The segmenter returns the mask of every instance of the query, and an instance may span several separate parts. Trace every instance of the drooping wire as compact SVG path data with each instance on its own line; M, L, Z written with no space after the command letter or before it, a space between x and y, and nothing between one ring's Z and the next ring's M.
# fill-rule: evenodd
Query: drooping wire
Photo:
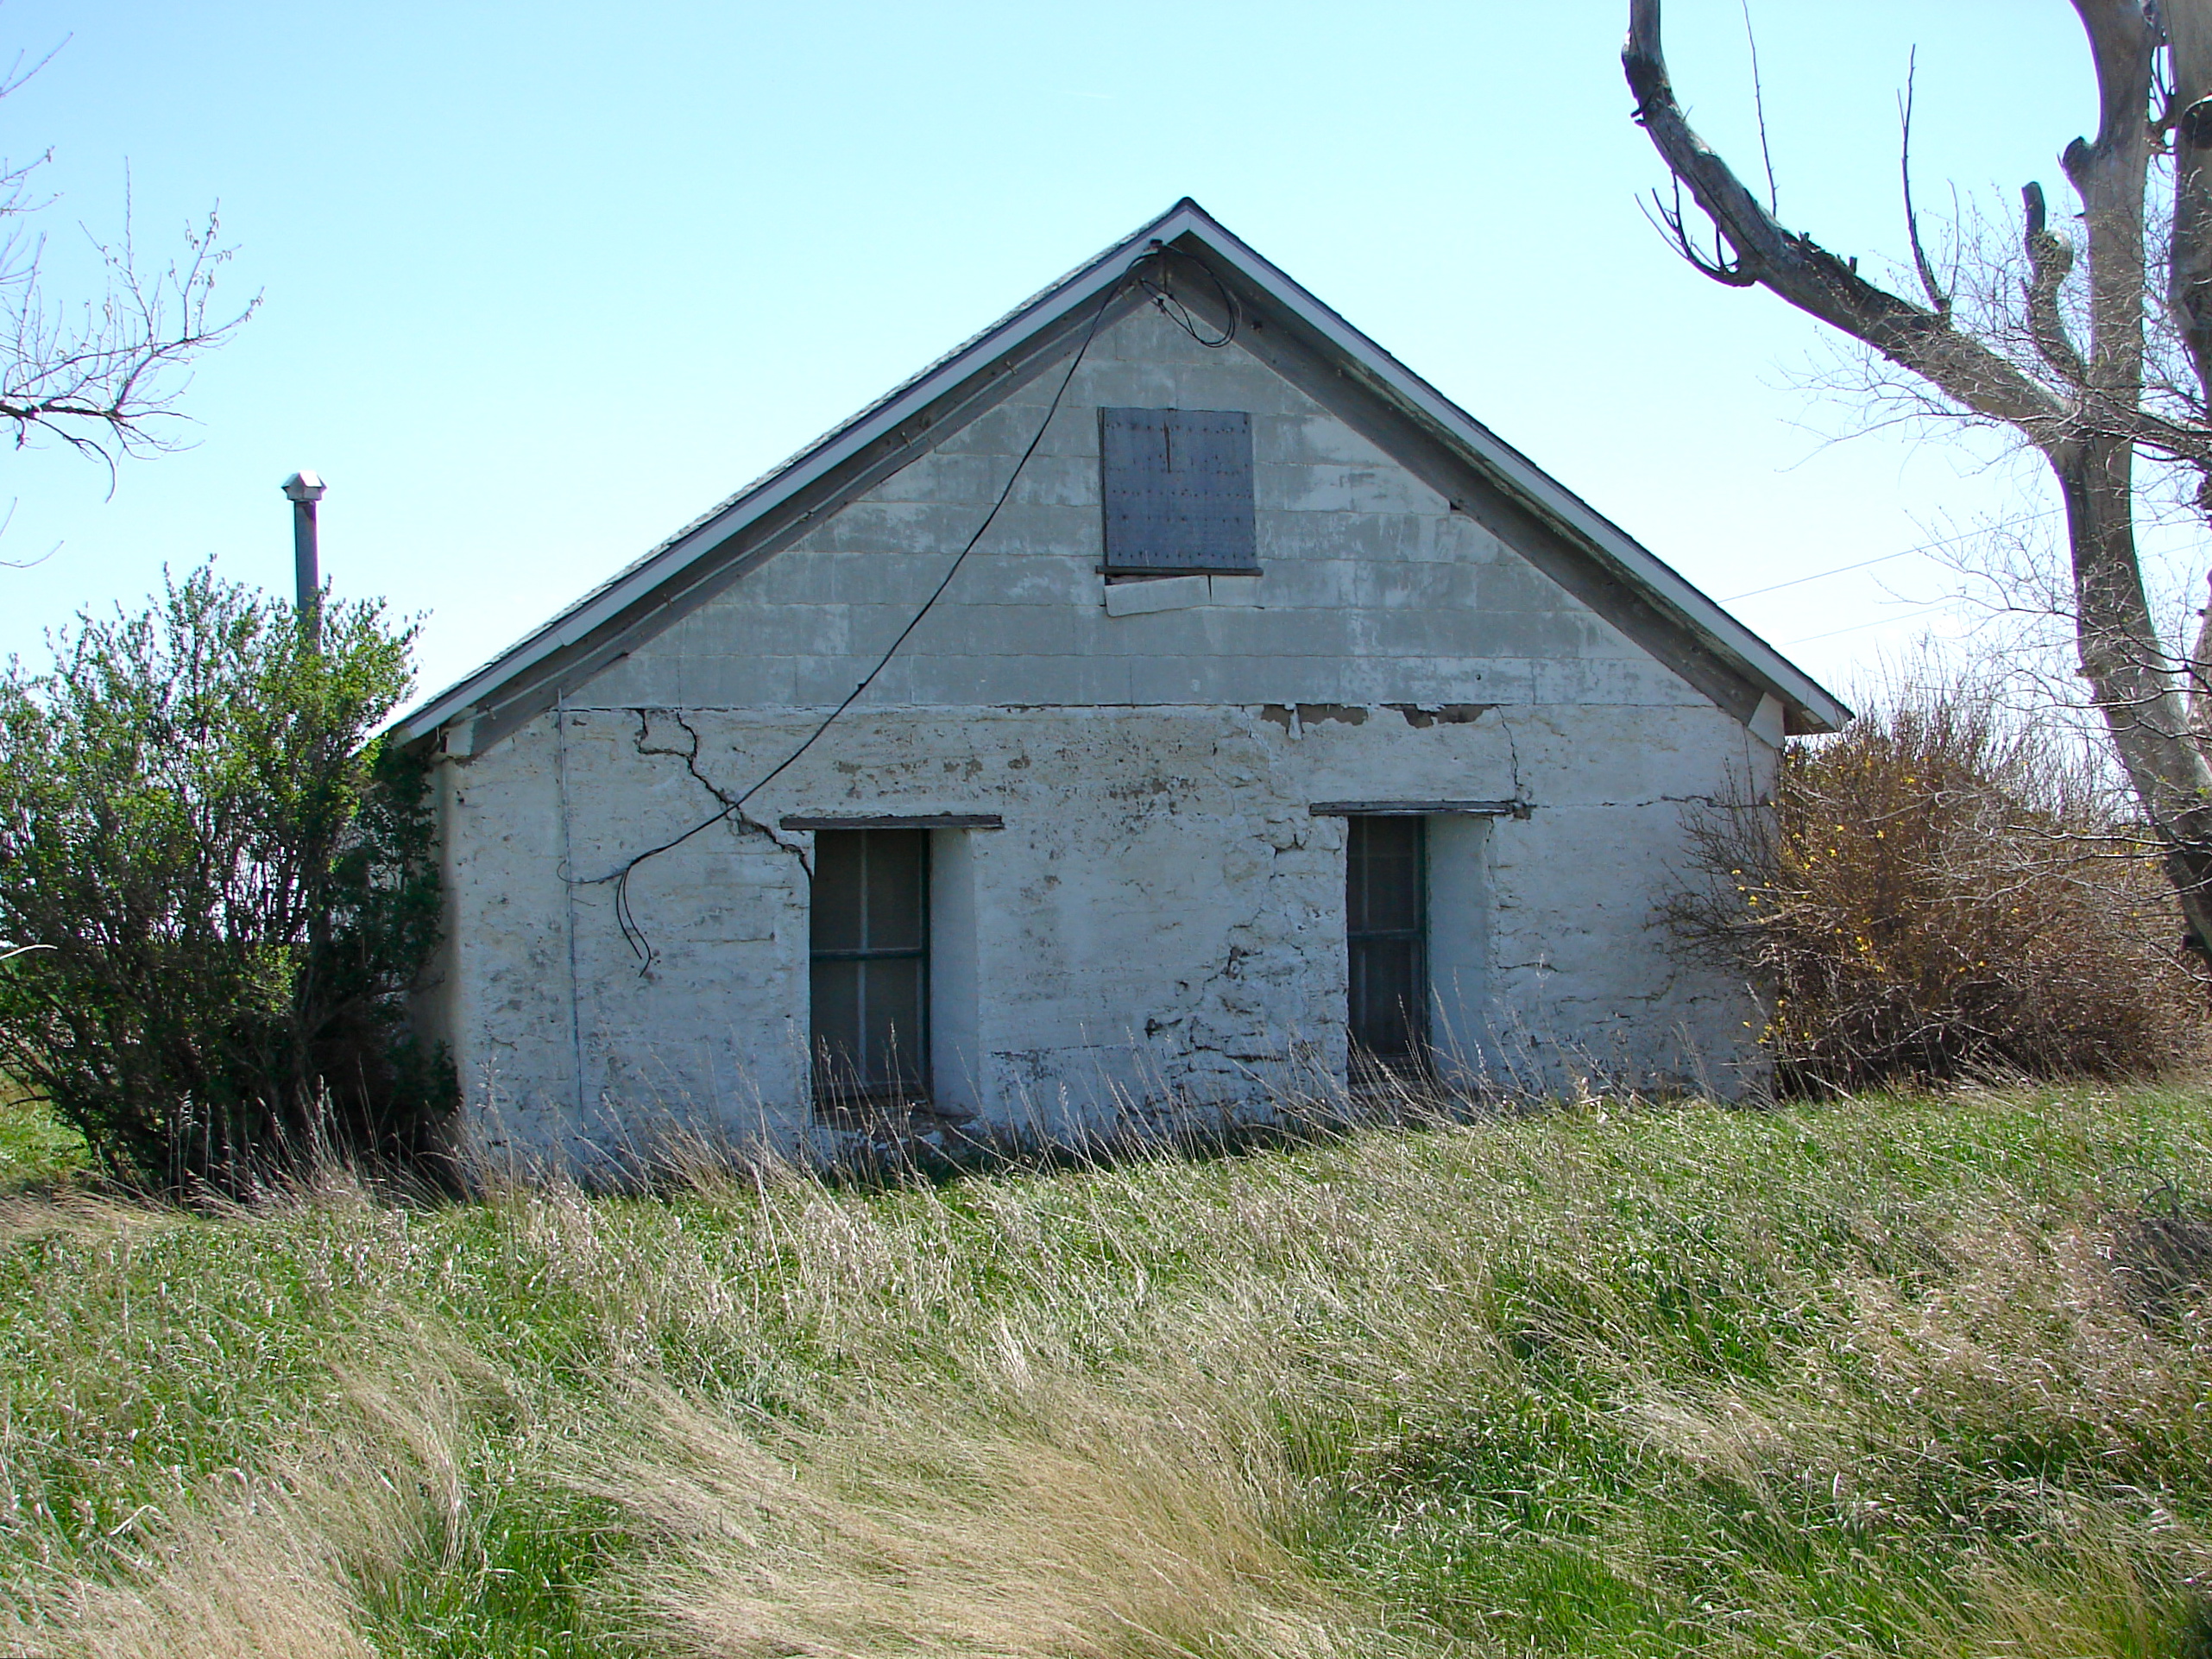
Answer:
M734 817L769 834L767 829L746 817L743 810L748 801L804 755L870 687L948 590L967 558L998 517L1053 420L1111 306L1132 280L1146 288L1165 312L1204 344L1226 345L1234 332L1234 309L1229 306L1230 329L1218 343L1203 339L1190 323L1168 311L1162 294L1141 274L1142 259L1123 278L1110 286L1093 312L1088 326L1037 427L983 520L960 550L935 589L857 684L789 754L740 794L724 798L722 810L667 841L633 855L609 874L578 882L575 885L614 885L617 927L641 963L640 975L649 970L656 954L635 916L629 896L630 877L641 864L674 849L717 823ZM1202 262L1194 260L1219 286L1226 305L1229 292Z
M1159 311L1201 345L1210 350L1222 349L1235 340L1238 324L1237 307L1227 285L1207 262L1182 249L1161 245L1132 268L1132 275ZM1200 331L1199 319L1170 288L1144 274L1143 266L1150 261L1165 262L1169 258L1180 258L1196 267L1213 286L1220 300L1225 322L1217 337L1210 337Z

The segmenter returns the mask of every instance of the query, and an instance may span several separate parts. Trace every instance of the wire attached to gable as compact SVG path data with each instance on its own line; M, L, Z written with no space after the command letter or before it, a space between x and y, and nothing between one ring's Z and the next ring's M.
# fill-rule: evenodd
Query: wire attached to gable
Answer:
M1209 263L1188 251L1157 243L1131 269L1131 275L1161 312L1203 347L1214 350L1227 346L1236 338L1238 328L1238 312L1230 288ZM1213 285L1219 297L1225 322L1216 338L1201 332L1199 318L1169 287L1144 274L1143 267L1149 261L1164 261L1179 258L1197 268Z
M733 818L775 839L767 827L745 815L745 804L807 754L870 687L946 592L967 558L997 519L1053 421L1111 306L1132 281L1141 287L1168 318L1209 350L1227 345L1236 334L1236 310L1227 287L1204 262L1163 246L1145 255L1104 293L1037 428L981 522L961 547L935 589L857 684L789 754L712 816L662 843L635 855L608 874L571 885L614 885L616 924L641 964L640 975L650 970L656 954L630 902L629 879L640 866L680 846L715 824ZM1168 289L1143 274L1146 262L1171 255L1185 258L1206 272L1221 294L1228 325L1217 340L1201 335L1191 313Z

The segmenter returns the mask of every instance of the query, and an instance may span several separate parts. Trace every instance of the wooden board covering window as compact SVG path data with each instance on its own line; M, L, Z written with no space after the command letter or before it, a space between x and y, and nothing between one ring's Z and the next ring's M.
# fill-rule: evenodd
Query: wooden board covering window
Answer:
M1203 571L1257 574L1251 417L1245 412L1168 409L1101 408L1100 456L1106 570L1110 573L1157 574Z

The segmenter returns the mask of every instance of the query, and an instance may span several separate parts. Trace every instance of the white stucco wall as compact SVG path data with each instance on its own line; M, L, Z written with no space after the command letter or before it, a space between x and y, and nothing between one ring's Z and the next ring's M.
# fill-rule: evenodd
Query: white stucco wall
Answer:
M942 958L973 988L937 1019L940 1057L989 1122L1064 1134L1136 1107L1254 1102L1273 1087L1321 1085L1344 1072L1343 822L1309 811L1323 800L1522 799L1528 816L1436 827L1432 887L1464 1065L1556 1080L1581 1069L1730 1088L1749 1035L1743 990L1669 957L1651 914L1682 854L1685 805L1768 779L1775 751L1371 445L1238 348L1208 352L1150 312L1101 333L997 525L867 697L747 807L748 819L861 812L1002 814L1004 830L941 832L938 855L967 897L939 899ZM520 1150L576 1152L669 1119L789 1138L806 1125L806 835L721 822L633 869L626 905L649 962L617 921L614 871L705 820L783 760L904 628L995 497L1058 383L1055 369L566 697L564 706L446 772L450 947L432 1006L489 1137ZM1107 606L1100 562L1096 409L1101 405L1246 409L1253 415L1262 577L1195 583L1207 602L1133 615Z

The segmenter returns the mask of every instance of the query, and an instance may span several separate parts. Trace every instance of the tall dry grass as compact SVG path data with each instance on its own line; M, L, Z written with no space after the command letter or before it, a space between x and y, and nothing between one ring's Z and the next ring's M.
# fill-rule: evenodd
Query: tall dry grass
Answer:
M651 1426L585 1477L596 1491L633 1517L654 1548L654 1563L615 1595L650 1632L689 1651L753 1655L807 1653L1055 1656L1100 1659L1191 1654L1320 1655L1358 1650L1374 1619L1362 1596L1322 1582L1283 1536L1295 1492L1282 1469L1224 1444L1213 1400L1184 1397L1173 1416L1145 1411L1091 1383L1030 1378L1023 1402L949 1407L942 1396L875 1401L836 1422L797 1431L660 1394L640 1401Z
M401 1208L338 1187L223 1220L102 1208L22 1208L0 1259L3 1589L26 1647L89 1653L470 1652L1081 1656L1765 1652L2144 1656L2186 1652L2212 1555L2212 1348L2199 1257L2212 1174L2198 1097L2070 1091L1756 1113L1590 1107L1545 1120L1353 1136L1332 1145L862 1191L794 1173L706 1176L661 1199L514 1189L477 1206Z

